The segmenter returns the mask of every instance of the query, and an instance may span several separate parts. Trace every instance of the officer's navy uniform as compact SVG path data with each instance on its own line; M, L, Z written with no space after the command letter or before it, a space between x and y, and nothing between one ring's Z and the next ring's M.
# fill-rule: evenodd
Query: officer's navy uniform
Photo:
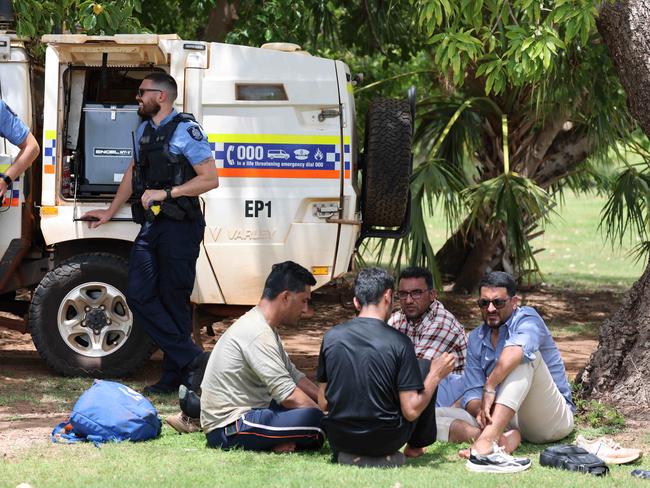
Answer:
M196 271L195 267L204 233L205 221L198 207L198 197L185 198L185 202L193 205L196 212L192 215L188 213L181 221L159 213L152 221L144 221L131 251L127 294L127 300L136 320L164 353L162 378L156 386L171 390L186 382L189 364L202 352L191 340L192 318L190 298L194 283ZM181 162L189 172L185 182L195 175L192 166L213 156L205 134L198 124L190 120L177 118L178 112L174 111L155 126L151 120L142 123L137 129L136 138L140 145L136 150L136 163L133 175L135 181L138 176L142 177L146 188L169 188L178 184L157 181L158 187L146 179L156 178L147 173L138 175L138 164L146 166L147 160L171 158ZM171 134L162 137L166 124L178 124ZM158 136L159 145L150 144ZM137 190L134 185L134 195L139 198Z

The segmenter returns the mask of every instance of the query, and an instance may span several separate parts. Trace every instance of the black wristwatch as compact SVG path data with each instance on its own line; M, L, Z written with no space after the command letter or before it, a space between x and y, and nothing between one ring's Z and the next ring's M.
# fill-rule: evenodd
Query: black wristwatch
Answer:
M3 177L2 178L8 188L9 187L11 186L13 182L12 178L8 175L3 175Z
M166 196L166 200L171 200L173 199L172 194L172 188L165 188Z

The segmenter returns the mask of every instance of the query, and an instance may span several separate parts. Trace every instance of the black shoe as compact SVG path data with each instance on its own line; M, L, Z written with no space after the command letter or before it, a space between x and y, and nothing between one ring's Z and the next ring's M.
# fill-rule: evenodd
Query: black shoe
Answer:
M639 478L646 479L650 479L650 471L648 470L636 469L631 472L631 475Z
M159 395L176 394L178 391L178 384L176 386L160 382L144 387L143 392L146 395Z
M193 391L188 389L185 385L181 385L178 390L179 402L181 410L183 413L192 418L199 418L201 409L201 400L199 396Z

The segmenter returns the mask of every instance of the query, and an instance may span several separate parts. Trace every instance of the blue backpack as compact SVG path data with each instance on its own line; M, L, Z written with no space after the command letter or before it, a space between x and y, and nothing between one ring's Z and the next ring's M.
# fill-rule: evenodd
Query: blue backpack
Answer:
M74 407L68 421L57 425L52 432L52 441L66 443L90 441L96 444L111 441L142 441L155 438L160 434L162 425L155 408L147 398L130 388L120 383L102 380L94 380L93 385L81 395Z

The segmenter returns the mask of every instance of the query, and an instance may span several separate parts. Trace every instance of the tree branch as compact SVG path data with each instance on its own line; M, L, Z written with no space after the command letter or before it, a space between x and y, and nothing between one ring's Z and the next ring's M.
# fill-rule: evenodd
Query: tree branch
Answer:
M560 134L553 143L538 172L533 177L539 186L546 189L564 177L591 154L595 146L593 139L582 128L576 128Z

